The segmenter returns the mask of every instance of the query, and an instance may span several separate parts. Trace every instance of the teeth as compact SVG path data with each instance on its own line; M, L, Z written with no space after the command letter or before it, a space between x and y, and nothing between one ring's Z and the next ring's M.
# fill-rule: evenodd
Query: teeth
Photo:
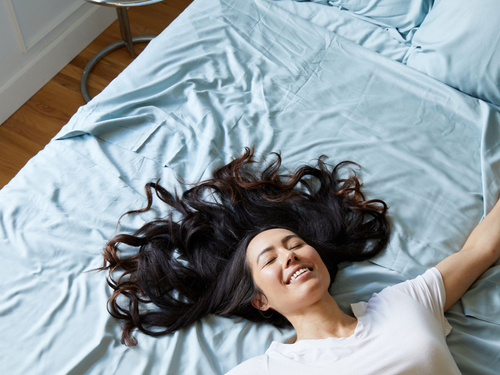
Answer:
M294 281L296 278L297 277L303 273L307 271L309 271L309 269L307 268L303 268L295 272L292 276L290 280L290 283Z

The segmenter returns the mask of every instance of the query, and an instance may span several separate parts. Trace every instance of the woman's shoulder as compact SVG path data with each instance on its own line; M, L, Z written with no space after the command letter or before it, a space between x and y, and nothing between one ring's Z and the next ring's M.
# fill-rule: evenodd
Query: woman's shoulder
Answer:
M433 267L422 274L414 278L386 288L379 293L390 305L393 309L397 306L410 306L411 303L417 304L432 314L441 324L445 335L449 334L451 330L451 326L444 316L444 307L446 300L446 294L443 279L440 272L437 268ZM404 294L407 298L402 298Z
M414 278L386 288L380 293L389 293L393 291L397 291L402 292L408 295L422 303L429 302L425 300L431 297L439 300L444 297L444 284L440 272L434 266L422 274Z
M248 375L263 374L267 374L268 366L268 354L262 354L264 355L257 356L249 359L243 362L225 374L227 375Z

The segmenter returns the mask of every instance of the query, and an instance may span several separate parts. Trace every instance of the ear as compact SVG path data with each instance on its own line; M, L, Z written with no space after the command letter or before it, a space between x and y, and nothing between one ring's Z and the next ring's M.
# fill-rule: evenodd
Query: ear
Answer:
M252 306L259 310L263 311L267 311L269 309L269 305L267 299L263 294L259 293L257 293L252 299L251 304L252 302Z

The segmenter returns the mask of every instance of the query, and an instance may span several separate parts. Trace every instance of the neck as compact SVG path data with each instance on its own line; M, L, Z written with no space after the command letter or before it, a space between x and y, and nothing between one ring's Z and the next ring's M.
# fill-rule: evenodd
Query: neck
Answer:
M319 301L314 305L308 307L306 311L291 316L287 316L287 318L293 326L297 334L297 340L324 339L330 337L348 337L352 335L357 325L357 318L351 316L344 313L330 294L329 294Z

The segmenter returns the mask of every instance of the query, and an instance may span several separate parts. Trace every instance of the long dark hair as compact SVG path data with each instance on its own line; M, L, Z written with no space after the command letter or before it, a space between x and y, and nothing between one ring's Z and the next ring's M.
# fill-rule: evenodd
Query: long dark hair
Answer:
M286 318L274 311L265 316L251 305L252 298L260 292L254 283L246 259L246 248L253 237L262 231L273 228L284 228L292 231L317 250L328 269L333 283L340 262L367 260L383 250L389 239L390 227L386 217L387 206L381 199L366 200L361 191L361 182L351 167L358 164L344 161L331 168L324 162L324 155L319 158L316 166L304 165L291 174L282 172L280 154L260 172L256 166L253 149L246 148L244 154L214 172L211 179L200 182L179 196L171 193L157 183L148 183L145 188L148 203L145 208L127 212L126 214L146 212L152 207L154 191L159 199L172 209L167 217L147 223L133 234L118 234L109 241L104 250L104 266L99 270L109 270L108 283L114 291L108 302L108 311L114 317L123 321L122 343L133 347L138 343L130 332L135 328L148 335L159 336L174 332L209 314L224 316L238 316L257 322L267 322L279 327L290 326ZM137 253L130 257L119 256L121 244L139 248ZM348 176L340 178L339 173L342 168L348 168Z

